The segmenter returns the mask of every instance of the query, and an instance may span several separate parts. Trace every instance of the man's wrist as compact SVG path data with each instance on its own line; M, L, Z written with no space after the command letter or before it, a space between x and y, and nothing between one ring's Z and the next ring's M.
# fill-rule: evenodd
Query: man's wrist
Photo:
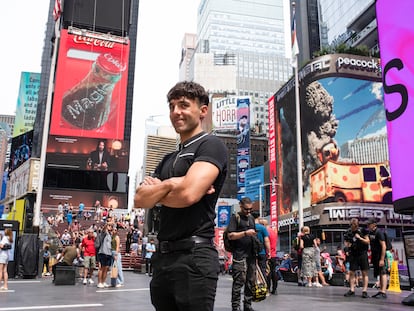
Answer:
M244 231L244 236L247 236L247 231Z

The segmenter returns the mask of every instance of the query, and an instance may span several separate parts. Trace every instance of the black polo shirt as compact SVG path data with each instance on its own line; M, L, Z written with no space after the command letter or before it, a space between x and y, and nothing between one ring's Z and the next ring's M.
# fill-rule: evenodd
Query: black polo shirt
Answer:
M158 240L163 241L169 240L173 241L187 238L195 235L208 238L214 238L215 216L215 205L225 180L227 171L227 149L223 142L216 136L202 132L181 144L179 150L165 156L158 166L155 171L155 176L163 180L173 177L180 177L185 175L193 163L199 161L208 162L214 164L219 170L219 174L213 184L215 189L215 193L203 196L200 201L190 206L183 208L170 208L167 206L162 206L160 210L160 229L158 235Z

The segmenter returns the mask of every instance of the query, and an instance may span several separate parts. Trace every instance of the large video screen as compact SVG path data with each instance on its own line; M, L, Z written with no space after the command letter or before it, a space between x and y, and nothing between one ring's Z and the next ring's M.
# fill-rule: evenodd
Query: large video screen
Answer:
M412 215L414 211L414 189L412 185L412 177L414 173L414 167L407 156L414 150L414 145L412 136L413 128L414 108L412 102L414 91L413 83L414 75L412 38L414 37L414 26L410 21L414 7L414 2L410 0L401 0L397 2L385 0L376 0L376 9L381 57L381 65L383 70L385 97L385 108L388 122L391 169L394 181L393 203L396 212Z
M59 190L45 189L43 193L42 204L42 208L46 211L51 208L55 210L59 203L63 203L67 202L77 208L80 202L84 203L86 210L92 210L98 201L102 207L106 208L119 209L127 209L127 194L113 194L109 193L81 191L65 190Z
M305 207L321 203L340 202L378 203L392 204L391 175L389 171L389 160L382 83L366 74L361 67L368 64L371 66L376 61L348 59L348 63L354 62L355 75L349 74L349 66L347 67L348 73L344 75L333 73L317 76L312 79L302 81L300 92L301 136L303 191L304 196L303 201ZM277 130L282 134L277 136L277 160L280 173L278 181L281 185L281 196L278 200L279 204L279 216L298 210L297 154L296 133L296 112L294 90L278 97L276 113ZM345 62L343 57L338 57L336 64L336 69Z
M28 132L12 138L11 150L10 153L9 172L13 171L25 162L31 157L32 153L33 134L33 130Z
M62 169L97 171L124 172L128 173L129 149L129 142L121 140L78 137L58 136L50 135L48 140L46 161L48 167Z
M125 108L126 104L126 91L128 76L129 45L80 35L69 34L67 30L62 30L58 58L50 131L54 135L99 138L124 139Z

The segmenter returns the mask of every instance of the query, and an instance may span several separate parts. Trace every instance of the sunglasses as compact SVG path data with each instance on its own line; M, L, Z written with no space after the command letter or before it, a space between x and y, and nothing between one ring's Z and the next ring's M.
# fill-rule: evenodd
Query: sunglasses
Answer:
M253 208L247 208L243 207L243 210L247 212L252 212L253 210Z

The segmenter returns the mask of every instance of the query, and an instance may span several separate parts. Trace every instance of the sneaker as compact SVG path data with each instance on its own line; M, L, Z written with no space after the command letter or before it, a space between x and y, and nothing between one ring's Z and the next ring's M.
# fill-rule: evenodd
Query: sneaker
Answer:
M369 298L369 297L366 291L363 291L362 294L362 298Z
M322 284L318 283L313 283L313 286L321 288L319 287L323 287Z
M121 283L120 283L116 285L116 288L119 288L125 286Z
M355 292L350 290L348 292L343 295L346 297L348 297L355 296Z
M370 297L374 298L381 299L386 299L387 297L387 295L386 294L382 292L379 292L374 295Z
M83 279L83 285L86 285L87 283L87 279L85 279L87 278Z
M105 287L103 283L98 283L97 288L104 288Z
M104 281L103 285L105 288L109 288L110 286L105 282Z
M94 284L94 283L93 279L89 279L89 284Z
M312 283L306 283L305 287L312 287Z

